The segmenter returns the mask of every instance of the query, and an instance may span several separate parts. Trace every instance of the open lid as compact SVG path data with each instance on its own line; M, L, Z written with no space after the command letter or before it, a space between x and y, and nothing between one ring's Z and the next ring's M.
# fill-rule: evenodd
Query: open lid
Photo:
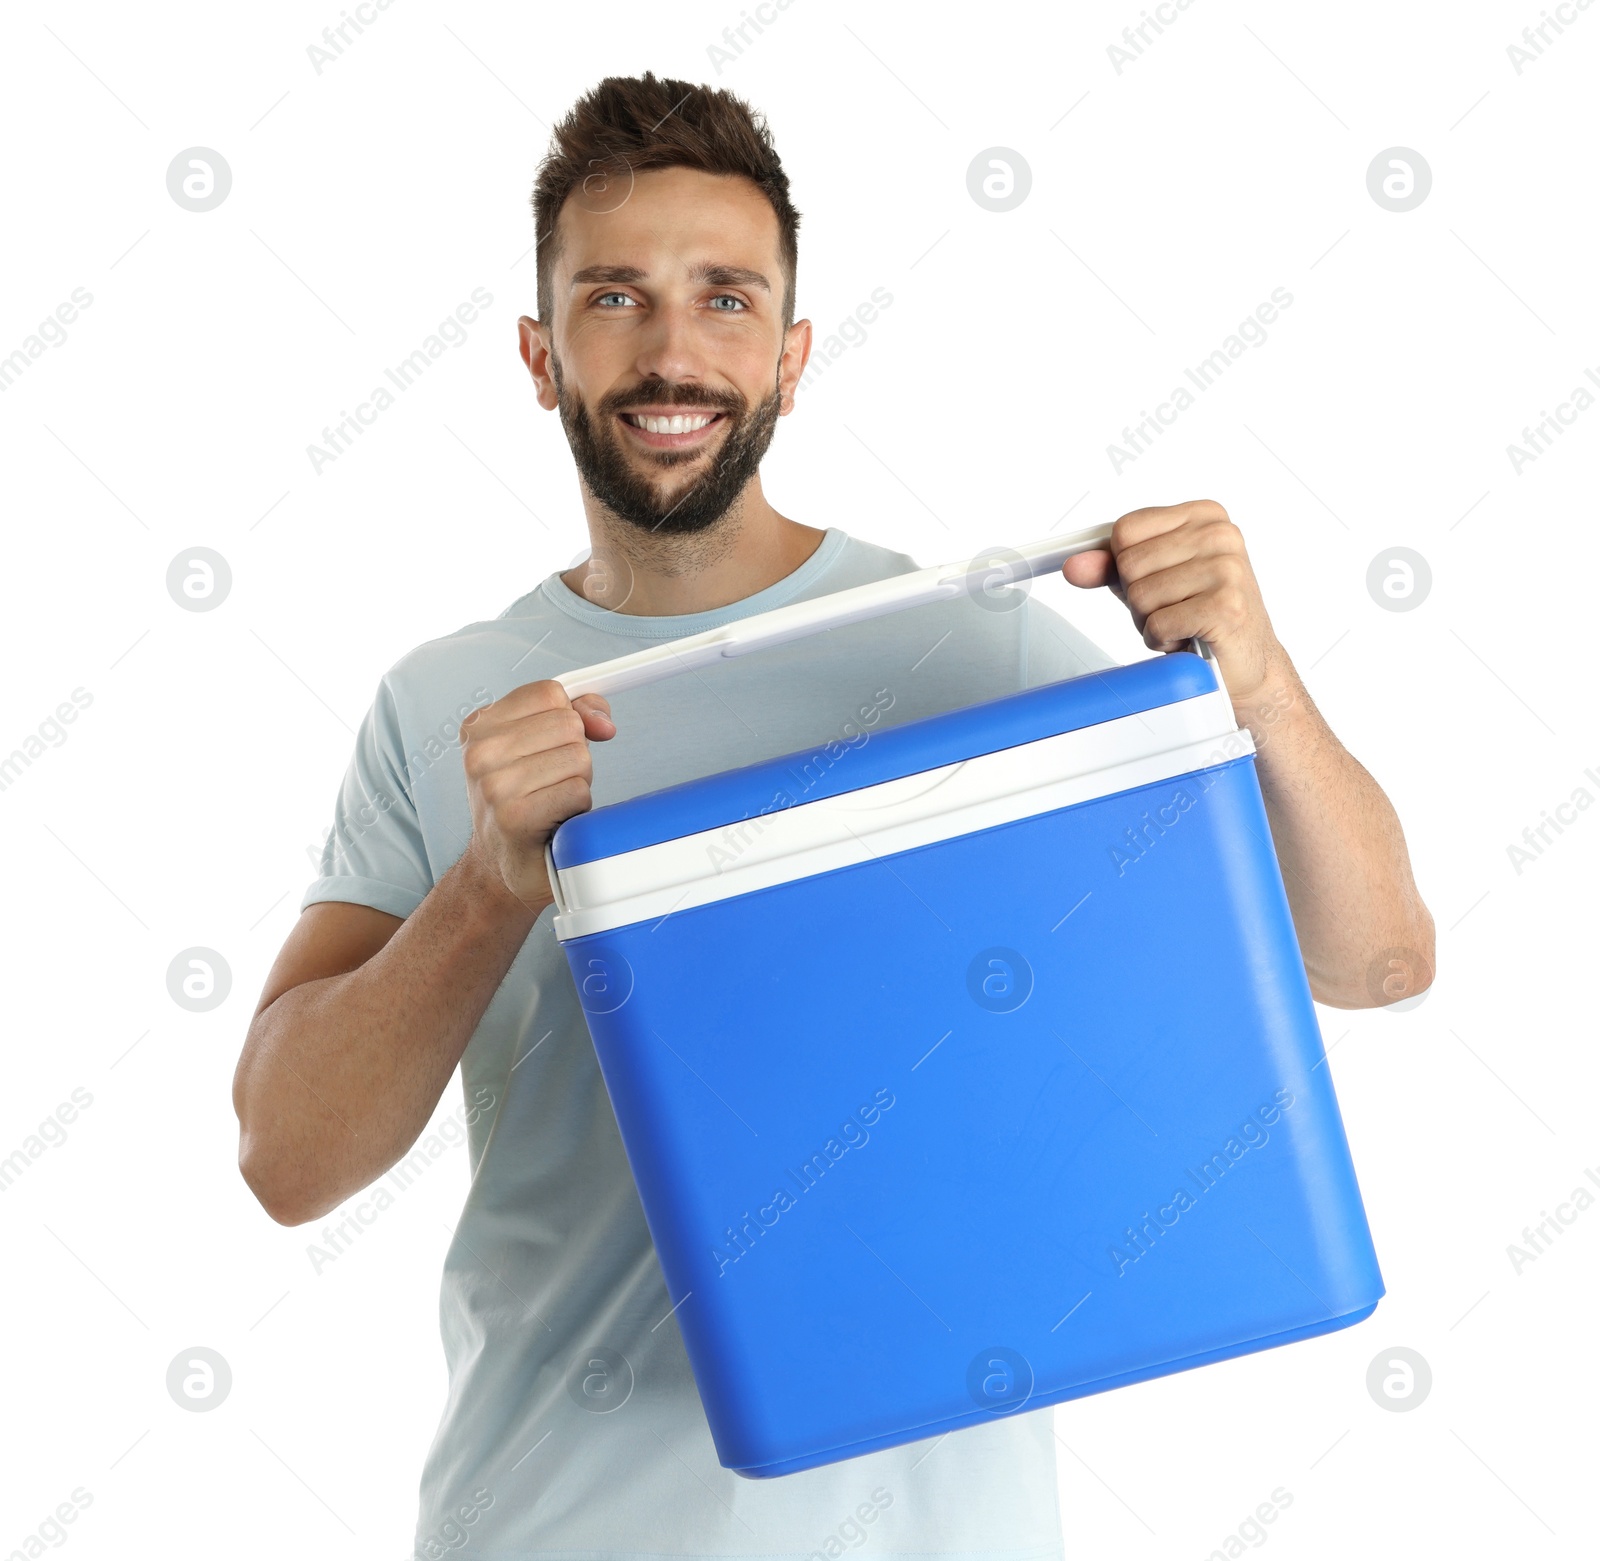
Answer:
M552 859L561 870L739 822L773 808L818 801L1040 739L1096 725L1218 691L1214 663L1187 652L1176 652L1122 667L1099 671L883 729L837 759L827 755L829 743L696 779L570 817L552 838Z

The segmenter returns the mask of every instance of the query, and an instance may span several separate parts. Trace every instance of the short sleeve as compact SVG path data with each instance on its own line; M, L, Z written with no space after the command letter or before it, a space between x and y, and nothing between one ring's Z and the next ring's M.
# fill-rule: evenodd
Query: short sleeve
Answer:
M1029 597L1022 608L1025 616L1023 651L1022 687L1030 688L1120 665L1065 619L1041 602Z
M404 760L405 751L394 693L386 675L359 730L353 755L335 800L332 826L321 853L320 874L303 896L300 909L317 902L339 901L366 905L403 919L413 913L434 883Z

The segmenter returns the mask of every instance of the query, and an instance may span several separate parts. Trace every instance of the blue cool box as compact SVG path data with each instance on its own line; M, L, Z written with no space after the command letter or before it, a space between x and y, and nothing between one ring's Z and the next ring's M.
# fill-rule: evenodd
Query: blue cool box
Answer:
M557 921L721 1462L747 1476L776 1476L1332 1330L1369 1316L1383 1290L1255 773L1254 753L1205 659L1180 652L880 731L838 759L802 752L574 816L554 836Z

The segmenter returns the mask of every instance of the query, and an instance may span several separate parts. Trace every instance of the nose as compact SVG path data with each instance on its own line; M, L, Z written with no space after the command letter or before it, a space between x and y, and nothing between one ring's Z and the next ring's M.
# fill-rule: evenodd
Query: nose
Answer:
M702 382L706 366L702 349L696 344L692 303L661 300L655 306L640 335L634 368L641 378L662 380L670 385L691 381Z

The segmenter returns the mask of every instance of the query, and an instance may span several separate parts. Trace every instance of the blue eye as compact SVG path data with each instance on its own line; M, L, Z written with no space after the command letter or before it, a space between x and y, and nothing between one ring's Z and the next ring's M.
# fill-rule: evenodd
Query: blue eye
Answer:
M744 301L734 295L717 295L710 300L713 306L725 302L734 304L738 306L736 310L723 310L714 308L714 312L740 312L748 308Z
M609 299L622 299L631 304L633 301L630 295L620 292L610 292L597 297L596 302L602 304Z

